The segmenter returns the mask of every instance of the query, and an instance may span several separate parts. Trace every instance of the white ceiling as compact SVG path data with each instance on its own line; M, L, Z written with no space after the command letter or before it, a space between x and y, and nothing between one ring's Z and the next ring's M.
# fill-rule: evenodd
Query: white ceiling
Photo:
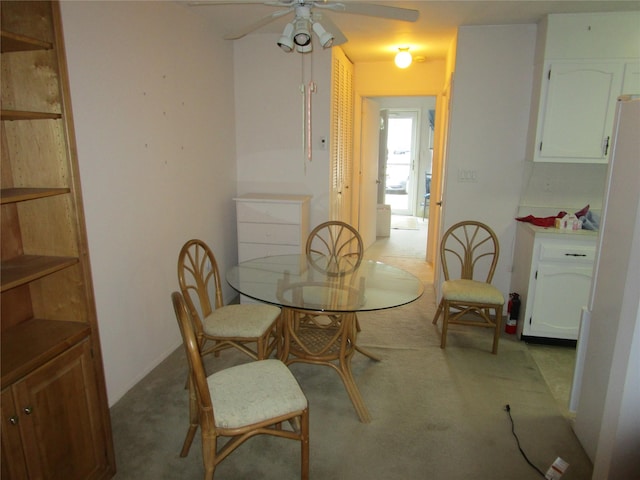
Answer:
M348 57L354 62L391 61L398 47L409 46L414 57L435 58L444 58L458 26L469 25L535 24L547 13L603 12L640 10L640 0L557 0L547 1L509 0L487 1L483 0L411 1L388 0L366 2L418 10L420 14L417 22L404 22L351 14L322 11L341 29L349 41L341 46ZM282 8L264 5L255 0L232 0L216 4L219 0L212 0L211 4L195 6L191 0L178 0L201 15L206 16L222 36L239 30ZM294 17L291 13L258 29L254 33L272 37L274 49L278 48L276 43L286 23ZM342 0L344 4L363 0ZM320 48L314 38L314 48Z

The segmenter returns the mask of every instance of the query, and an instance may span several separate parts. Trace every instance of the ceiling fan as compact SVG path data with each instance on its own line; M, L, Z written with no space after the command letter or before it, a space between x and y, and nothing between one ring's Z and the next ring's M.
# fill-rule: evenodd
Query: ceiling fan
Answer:
M416 22L420 13L416 10L368 3L325 0L285 0L261 2L257 1L229 0L201 0L203 1L190 1L188 5L197 6L231 4L263 4L269 6L282 8L232 33L225 35L225 39L233 40L241 38L250 33L261 28L270 23L293 12L294 16L293 20L286 25L277 43L286 53L295 50L301 53L307 53L312 51L312 39L311 30L315 33L323 48L339 45L347 42L347 38L333 22L330 18L315 9L339 13L345 13L369 16L403 21Z

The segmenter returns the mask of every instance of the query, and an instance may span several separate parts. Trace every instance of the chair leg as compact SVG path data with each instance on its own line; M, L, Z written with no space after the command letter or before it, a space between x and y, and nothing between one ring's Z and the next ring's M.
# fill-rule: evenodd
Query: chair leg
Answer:
M495 314L495 326L494 337L493 341L492 354L497 355L499 338L500 338L502 314L502 306L494 308Z
M449 316L449 307L448 303L447 303L442 300L439 309L443 309L443 321L441 337L441 347L443 350L446 346L447 335Z
M206 434L202 434L203 461L205 472L204 480L213 480L216 466L217 446L217 440L216 436L210 433Z
M181 458L187 456L199 425L197 398L194 386L190 377L188 382L189 390L189 428L180 453Z
M437 310L435 314L432 322L433 324L437 324L437 321L442 311L443 307L443 300L442 298L438 306Z
M305 409L302 414L300 419L301 447L301 480L309 480L309 413L308 409Z

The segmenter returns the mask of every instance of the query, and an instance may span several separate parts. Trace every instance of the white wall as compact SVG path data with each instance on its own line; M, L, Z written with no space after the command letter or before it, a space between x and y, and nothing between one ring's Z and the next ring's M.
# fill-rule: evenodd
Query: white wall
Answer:
M172 2L73 2L62 2L62 10L92 268L108 395L110 406L180 344L180 337L170 300L170 292L178 288L176 266L178 251L187 239L198 236L211 245L223 271L236 260L235 208L232 200L236 185L232 59L232 46L196 16L195 10ZM225 297L233 295L225 281Z
M458 32L457 55L453 87L444 194L443 221L444 230L460 220L474 219L488 224L500 238L500 257L493 283L507 296L509 291L516 224L515 218L520 198L531 97L533 65L536 35L536 25L515 25L511 26L461 27ZM458 182L458 170L476 172L476 182Z
M312 53L302 55L296 52L284 53L276 44L276 37L272 34L253 34L234 42L235 101L238 192L307 194L312 195L310 210L310 223L312 227L329 219L329 193L330 179L329 148L321 150L320 137L329 138L331 87L331 50L324 50L316 44ZM303 137L304 108L304 96L301 91L301 86L308 88L312 80L316 85L316 91L312 96L312 160L307 159Z

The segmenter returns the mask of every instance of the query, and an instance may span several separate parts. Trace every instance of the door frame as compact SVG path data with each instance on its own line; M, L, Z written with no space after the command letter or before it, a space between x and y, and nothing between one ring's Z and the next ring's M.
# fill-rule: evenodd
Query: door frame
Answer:
M449 89L436 93L427 92L417 95L395 95L391 92L372 92L355 90L354 94L354 106L360 106L364 97L378 98L413 97L419 98L430 97L435 98L435 118L432 172L431 199L429 210L429 225L426 242L425 261L434 266L433 271L434 276L432 282L436 282L436 271L435 264L437 260L436 252L439 244L441 211L438 204L441 201L445 143L447 138L445 130L448 124L446 118L448 114L447 107ZM360 108L355 108L354 123L354 171L360 171L361 153L361 133L362 125ZM359 213L361 200L359 194L360 189L357 181L355 187L352 205L353 219L358 219L353 225L359 228Z
M392 210L392 214L406 215L415 216L419 189L420 191L418 174L421 169L420 167L423 162L421 158L421 133L423 128L422 121L421 109L417 107L384 107L388 114L389 123L394 117L394 113L398 115L398 118L412 118L411 147L411 153L412 157L409 163L410 170L407 191L407 208L403 210ZM387 171L389 158L389 153L387 148L384 166L384 171L385 175ZM380 176L383 180L383 188L386 189L386 176L381 175ZM386 146L388 146L388 136Z

